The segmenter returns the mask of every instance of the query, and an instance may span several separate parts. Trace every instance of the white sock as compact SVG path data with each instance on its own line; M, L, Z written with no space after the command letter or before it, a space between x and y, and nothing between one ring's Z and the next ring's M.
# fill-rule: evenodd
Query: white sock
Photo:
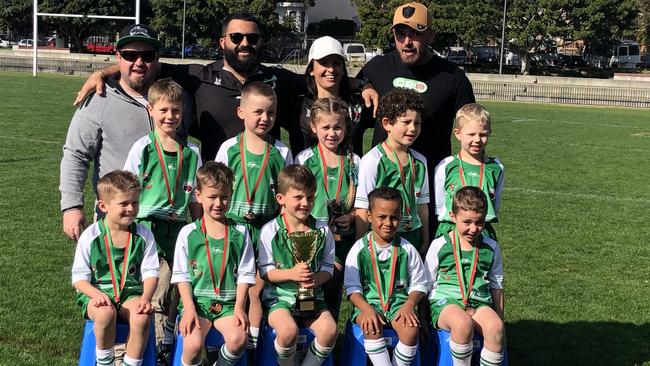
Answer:
M373 340L374 339L364 339L364 347L369 358L374 366L390 366L391 363L385 340L382 336L381 338Z
M202 364L202 363L200 360L199 363L195 364L187 364L182 361L182 357L181 359L181 366L201 366Z
M257 342L260 330L260 328L258 327L249 327L248 341L248 345L247 348L250 349L256 349L257 347Z
M114 349L113 347L110 348L105 350L101 350L96 348L96 365L101 366L114 365L115 354Z
M417 344L413 346L408 346L399 341L393 351L392 364L395 366L409 366L415 358L417 349Z
M243 352L242 351L239 355L235 355L229 352L225 344L220 348L219 356L217 360L214 365L217 366L231 366L237 363L238 360L243 356Z
M170 318L168 318L165 322L162 343L166 345L171 345L173 342L175 326L175 322L170 320Z
M322 346L318 343L316 339L310 344L309 349L301 365L304 366L318 366L322 364L322 363L328 356L332 351L334 347L326 347Z
M276 352L278 360L278 364L281 366L294 366L294 358L296 351L296 345L291 346L293 347L285 348L278 345L277 338L274 342L274 345Z
M124 358L122 365L125 366L141 366L143 360L141 359L134 359L130 357L127 355L125 355Z
M459 344L450 339L449 344L450 349L454 366L471 366L471 358L473 349L472 342L465 344Z
M480 356L480 366L497 366L501 365L504 357L504 351L498 353L490 351L483 347Z

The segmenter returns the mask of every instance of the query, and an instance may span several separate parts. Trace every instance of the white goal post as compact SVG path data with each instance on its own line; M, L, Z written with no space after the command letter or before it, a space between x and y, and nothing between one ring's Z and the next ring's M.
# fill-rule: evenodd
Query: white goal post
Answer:
M140 0L135 0L135 16L123 16L101 15L73 14L49 13L38 13L38 0L34 0L33 5L33 76L35 77L37 73L37 58L38 36L38 17L41 16L58 17L81 18L108 19L134 20L136 24L140 23Z

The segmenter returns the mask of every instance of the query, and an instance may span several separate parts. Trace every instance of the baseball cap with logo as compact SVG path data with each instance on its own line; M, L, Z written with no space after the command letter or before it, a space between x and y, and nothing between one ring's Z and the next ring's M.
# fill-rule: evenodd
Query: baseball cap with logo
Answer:
M415 30L421 32L431 28L431 18L428 9L425 5L415 2L410 2L397 8L394 14L393 21L391 29L397 25L402 24L406 25Z
M128 43L135 42L143 42L151 45L157 50L161 48L161 42L157 38L157 34L149 27L143 24L135 24L124 27L119 34L119 38L115 47L119 48Z

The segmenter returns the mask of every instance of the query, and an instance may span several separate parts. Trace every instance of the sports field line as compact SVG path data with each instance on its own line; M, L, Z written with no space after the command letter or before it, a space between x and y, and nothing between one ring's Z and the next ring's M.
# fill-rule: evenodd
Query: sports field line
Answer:
M635 203L650 204L650 199L625 197L621 197L606 195L586 194L566 192L541 190L518 187L506 187L505 191L519 192L523 193L547 196L556 196L574 198L597 201L618 202L630 202Z
M595 127L606 127L617 128L636 129L640 129L645 127L637 126L623 125L607 124L603 124L587 122L582 122L563 120L559 120L545 119L543 120L527 118L506 117L502 117L497 120L502 120L502 122L509 122L517 124L522 123L530 122L535 123L539 122L544 123L550 122L551 123L558 123L578 125L583 125ZM648 127L650 128L650 124Z
M58 141L52 141L28 138L12 136L4 136L0 135L0 139L6 139L22 141L33 142L46 144L50 144L63 146L62 142Z

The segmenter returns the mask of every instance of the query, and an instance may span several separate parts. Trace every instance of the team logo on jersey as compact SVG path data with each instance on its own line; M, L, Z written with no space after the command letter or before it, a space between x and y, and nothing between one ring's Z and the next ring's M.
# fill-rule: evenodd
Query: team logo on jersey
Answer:
M398 77L393 80L393 86L396 87L410 89L416 92L420 93L424 93L429 89L426 83L416 80L406 78L402 77Z
M335 181L339 178L335 176L328 175L327 178L328 181Z
M213 248L213 252L216 254L217 253L221 253L224 251L220 248Z
M184 192L189 193L192 191L192 186L189 184L185 184L183 187Z
M276 187L274 183L272 181L269 185L270 190L275 194L276 192Z
M129 266L128 270L128 274L132 276L134 276L136 273L136 266L135 264L131 264L133 265Z
M280 261L276 261L275 266L278 269L282 269L282 263Z
M150 180L150 176L149 172L144 172L142 178L143 183L146 182L148 182Z
M254 162L248 162L247 165L248 168L258 168L259 166Z
M437 306L441 306L447 303L447 299L445 298L441 298L443 299L438 300L436 303Z
M469 177L479 177L479 173L475 172L468 172L467 175Z
M418 199L421 195L421 192L417 191L419 192L415 192L416 199L417 197Z
M92 266L90 267L91 271L91 272L96 273L97 270L96 266Z
M214 83L214 85L219 86L221 86L222 83L220 78L218 77L216 77Z
M406 283L403 281L396 281L395 286L395 290L402 290L406 288Z
M454 192L455 186L454 184L449 184L448 188L449 192Z
M199 270L197 260L193 259L189 260L188 264L192 272L193 277L196 278L200 278L202 275L202 271Z
M233 275L237 276L238 272L238 268L239 267L235 266L233 268Z

